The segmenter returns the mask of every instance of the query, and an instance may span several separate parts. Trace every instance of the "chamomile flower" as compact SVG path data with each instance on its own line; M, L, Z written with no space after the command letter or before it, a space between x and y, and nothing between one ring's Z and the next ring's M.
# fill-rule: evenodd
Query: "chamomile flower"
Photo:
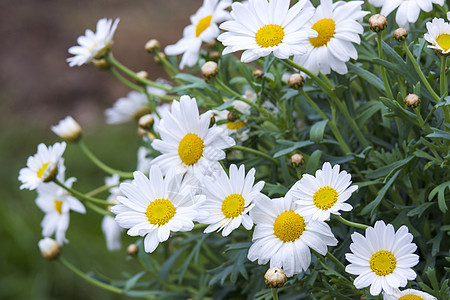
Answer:
M229 178L223 169L217 173L215 178L203 177L204 193L206 198L200 209L201 213L197 219L198 222L204 224L211 224L203 231L206 233L222 230L222 235L227 236L242 224L248 231L252 228L253 222L248 213L254 206L253 201L265 196L261 192L265 182L260 181L254 185L255 175L255 169L251 169L245 176L245 166L241 165L238 170L237 165L231 164L229 171Z
M198 197L193 194L191 190L191 185L196 184L191 176L187 175L183 178L182 174L176 174L172 171L167 174L164 179L160 170L157 166L153 166L150 170L149 179L140 171L134 172L134 180L130 183L122 183L119 188L125 196L118 196L118 204L110 209L116 216L116 220L121 227L130 229L126 232L131 236L145 236L144 241L144 245L145 251L151 253L156 249L159 243L167 240L171 232L184 231L190 231L194 226L193 221L197 215Z
M105 109L106 122L109 124L117 124L124 123L135 120L137 121L142 116L151 112L151 110L146 94L134 91L130 91L126 97L119 98L114 104L112 108Z
M183 38L179 40L176 44L167 46L164 51L168 55L177 55L183 53L179 68L182 69L186 66L194 66L198 59L201 46L203 42L212 42L219 36L220 31L217 25L222 22L230 18L229 12L226 10L231 4L231 0L204 0L203 4L191 18L191 24L186 27L183 32Z
M170 112L171 104L167 103L163 103L163 104L157 106L156 109L159 115L159 116L154 112L150 113L153 117L154 121L153 128L156 133L159 133L159 128L160 120L165 117L168 112Z
M351 235L352 243L350 246L351 253L346 253L345 257L351 263L345 267L346 272L357 276L354 281L355 288L361 289L370 286L370 293L377 296L382 290L388 294L392 294L400 287L405 287L408 281L416 278L416 273L412 269L419 261L419 255L413 254L417 248L416 244L412 243L413 235L409 233L407 226L401 226L395 233L394 228L391 224L386 225L383 221L377 221L374 226L366 229L365 236L355 232Z
M334 165L332 169L330 162L325 162L321 170L317 170L314 176L305 173L300 180L292 187L292 192L298 206L306 217L322 221L329 220L331 214L335 214L340 215L339 210L348 211L352 209L351 205L344 202L349 199L351 194L359 188L355 185L351 186L351 175L345 171L340 172L340 165Z
M233 146L235 144L234 140L230 137L221 129L216 126L209 128L212 111L208 111L200 116L195 98L191 98L185 95L180 97L180 101L173 101L171 109L160 122L158 129L162 139L155 139L152 143L152 147L162 153L161 155L152 160L152 165L159 166L164 175L170 169L174 169L179 173L191 172L198 177L202 176L207 172L215 168L220 168L218 161L226 157L223 149Z
M318 36L308 39L305 43L307 50L304 54L294 55L294 62L306 68L315 74L321 73L328 74L333 70L340 74L344 74L348 71L345 63L351 59L356 59L358 55L356 50L352 43L360 44L360 36L363 32L363 27L357 20L361 19L369 12L361 10L362 1L351 1L349 2L339 1L333 4L332 0L321 0L321 4L316 9L314 15L308 24L309 27L317 32Z
M81 137L82 131L81 127L71 116L67 116L66 118L62 120L56 125L51 127L51 130L57 135L64 140L68 142L76 142Z
M25 189L34 190L43 182L48 182L55 178L58 172L58 167L61 167L62 163L61 159L66 147L66 142L56 143L54 145L47 147L42 143L38 145L37 152L34 156L29 157L27 161L27 167L20 170L19 177L18 179L23 183L20 187L20 189Z
M76 55L67 59L70 67L76 66L80 66L84 64L89 63L94 59L98 59L104 56L108 52L109 52L113 36L119 21L118 17L114 22L110 19L102 18L97 23L97 29L96 33L87 28L84 36L78 37L77 41L80 46L74 46L69 48L68 53Z
M313 14L314 8L304 6L309 2L302 0L289 9L290 0L250 0L247 2L233 2L231 14L232 19L221 24L220 28L229 32L222 33L218 38L226 47L223 52L223 55L241 50L245 50L240 58L242 62L250 62L273 53L277 57L281 59L286 59L290 56L304 53L306 49L304 45L308 39L317 36L316 32L305 27Z
M450 23L445 22L442 18L434 18L431 22L427 22L426 26L428 31L424 36L425 40L426 40L432 45L428 45L428 48L431 48L444 55L448 55L450 52ZM450 11L447 15L447 19L450 19Z
M104 235L106 240L107 250L112 251L117 250L121 248L121 242L120 240L123 229L120 227L112 216L105 216L102 221L101 226ZM120 178L117 174L111 175L113 176L105 178L105 184L108 186L113 186L109 189L110 195L106 200L113 205L117 204L117 196L123 196L118 186L120 182Z
M385 16L387 16L398 7L395 19L397 24L401 27L408 29L409 27L409 23L415 23L420 15L420 11L430 12L433 8L433 4L444 5L444 0L369 0L369 3L377 7L382 7L380 13Z
M323 255L327 254L327 246L336 246L337 242L330 228L326 223L321 221L309 220L302 214L302 210L298 209L293 200L291 192L288 192L285 197L271 200L267 196L255 202L255 207L250 211L250 215L253 221L256 225L254 231L252 239L253 243L250 248L248 254L248 260L253 261L258 260L258 264L265 264L270 261L270 267L278 267L283 269L288 277L292 276L305 270L309 267L311 260L310 248Z
M437 298L427 293L412 289L407 289L403 291L397 291L392 294L383 293L383 300L436 300Z

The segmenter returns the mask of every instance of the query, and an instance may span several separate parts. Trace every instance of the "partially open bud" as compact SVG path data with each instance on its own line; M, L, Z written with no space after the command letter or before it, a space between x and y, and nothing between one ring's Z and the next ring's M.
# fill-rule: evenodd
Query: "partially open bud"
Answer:
M227 120L230 122L235 122L238 118L233 112L229 112L227 116Z
M408 31L404 28L399 28L395 30L393 34L393 38L398 41L402 41L406 39L408 35Z
M287 280L287 277L283 269L277 267L273 267L273 268L268 269L264 276L265 280L265 282L269 287L274 288L280 288L284 285Z
M154 62L158 64L160 64L161 63L161 59L157 56L154 56ZM165 53L163 52L159 52L159 56L163 58L166 58L167 57Z
M212 61L207 61L201 68L201 72L205 79L209 79L217 75L218 73L218 65L217 63Z
M302 87L304 83L304 79L302 75L298 73L293 73L295 74L290 75L288 79L288 83L291 88L298 89Z
M253 75L257 78L258 78L258 79L263 77L264 74L262 70L258 69L256 69L253 71Z
M135 244L134 243L130 244L127 248L127 253L131 256L136 256L139 250L139 247Z
M152 115L150 114L146 114L142 116L139 119L138 123L141 129L148 130L152 129L154 123L154 119Z
M298 153L292 155L290 159L291 164L295 167L297 167L303 164L304 160L304 159L303 155L302 155Z
M103 59L94 59L93 62L94 66L101 70L108 70L111 66L111 65L107 60L102 58Z
M82 132L81 126L70 116L67 116L66 118L60 121L57 125L53 126L51 126L51 130L57 135L65 141L69 143L72 142L76 142L81 138Z
M215 117L214 113L212 113L210 118L210 122L209 127L212 127L215 123Z
M140 71L136 73L136 77L137 76L140 78L144 79L148 79L149 77L149 76L148 72L144 71Z
M61 247L60 246L54 239L47 237L45 237L45 238L39 241L38 244L41 254L45 259L49 260L53 260L57 258L59 256Z
M145 45L145 50L150 53L154 53L155 51L159 50L160 45L159 41L155 39L150 39Z
M368 23L369 21L369 26L371 30L375 32L379 32L383 30L387 27L388 22L386 17L384 15L380 14L375 14L370 17Z
M221 56L220 52L216 51L211 51L209 55L212 60L219 60Z
M415 94L408 94L405 98L405 102L408 107L413 107L411 108L417 107L420 103L420 98Z

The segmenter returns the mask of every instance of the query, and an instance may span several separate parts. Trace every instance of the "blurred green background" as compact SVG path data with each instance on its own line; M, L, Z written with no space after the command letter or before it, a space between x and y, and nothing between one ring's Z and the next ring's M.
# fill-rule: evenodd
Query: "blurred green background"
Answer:
M129 171L135 168L137 145L136 124L106 126L103 111L128 93L128 89L120 84L106 72L99 71L90 65L71 69L64 60L69 56L66 49L76 44L77 37L83 34L86 28L94 29L98 19L104 17L121 19L115 35L113 49L115 57L135 71L146 70L152 79L164 76L161 68L153 62L153 57L144 51L144 43L151 38L158 38L163 46L174 43L181 37L183 28L189 23L189 17L201 4L202 0L103 0L87 1L26 0L20 1L5 0L0 3L0 36L2 43L0 50L0 155L0 193L2 205L0 211L0 299L96 299L101 298L120 299L125 298L99 289L80 279L58 262L49 262L41 258L37 244L41 237L41 222L43 214L34 203L36 191L19 190L18 171L26 165L26 159L35 153L38 143L52 144L59 139L48 129L67 115L73 116L83 127L85 142L97 156L113 167ZM121 279L123 274L136 272L140 270L137 262L126 255L126 246L135 239L123 235L123 246L121 251L107 252L100 225L102 217L88 210L86 215L72 213L69 227L66 236L70 242L62 248L64 257L85 272L91 270L115 279ZM99 170L72 144L65 152L66 177L75 176L78 180L74 187L81 191L88 191L102 184L106 175Z

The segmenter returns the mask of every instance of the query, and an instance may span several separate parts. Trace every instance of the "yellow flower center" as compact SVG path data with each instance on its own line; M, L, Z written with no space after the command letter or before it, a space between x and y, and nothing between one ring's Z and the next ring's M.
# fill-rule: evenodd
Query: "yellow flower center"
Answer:
M298 239L302 234L305 229L306 225L304 219L299 215L293 211L286 211L277 216L273 228L275 236L284 242L292 242Z
M228 122L226 125L228 129L233 130L238 130L242 128L246 125L246 122L244 121L239 121L235 122Z
M396 259L393 254L389 251L383 250L381 250L372 255L372 256L370 260L370 266L371 270L377 274L379 276L385 276L391 274L394 270L396 266Z
M196 37L200 37L198 36L209 27L211 23L212 17L212 15L210 15L203 18L197 23L196 28Z
M335 23L333 19L328 18L326 19L322 19L316 22L311 28L318 32L318 36L315 38L310 38L309 40L312 45L317 48L326 45L334 35L335 33Z
M275 24L269 24L264 26L259 29L255 36L256 43L260 46L264 48L276 46L276 45L280 44L284 37L284 32L283 28L279 25Z
M194 165L202 156L204 145L203 140L195 134L189 132L180 142L178 148L178 153L181 160L187 165Z
M330 208L337 202L338 194L335 189L332 188L328 186L325 186L316 191L313 196L314 205L318 208L324 210L326 210Z
M222 211L226 218L233 218L237 217L242 214L243 211L244 213L245 205L245 201L243 197L239 194L232 194L228 196L227 196L223 202L222 205Z
M416 295L408 294L409 295L405 295L397 299L400 300L423 300L425 299L421 297Z
M173 204L169 200L163 199L156 199L147 206L146 215L150 223L156 225L163 225L167 223L175 215L176 209Z
M448 34L440 34L436 40L437 44L441 47L446 51L450 48L450 35Z
M54 200L54 207L56 211L60 214L62 214L62 206L63 202L58 200Z
M49 162L46 162L48 163L43 164L41 168L37 171L37 176L38 178L42 178L43 175L47 168L49 164Z

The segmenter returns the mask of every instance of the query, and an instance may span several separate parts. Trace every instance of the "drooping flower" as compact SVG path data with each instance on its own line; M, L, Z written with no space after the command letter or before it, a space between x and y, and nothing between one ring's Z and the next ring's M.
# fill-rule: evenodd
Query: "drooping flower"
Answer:
M180 64L180 69L182 69L186 66L194 66L198 59L201 46L203 42L212 42L217 38L220 32L218 24L230 18L229 12L226 10L231 4L231 0L204 0L203 4L191 18L191 24L186 27L183 32L183 38L179 40L176 44L167 46L164 51L168 55L174 55L183 54Z
M441 18L434 18L431 22L427 22L426 26L428 31L424 36L425 40L426 40L432 45L428 45L428 48L431 48L444 55L448 55L450 52L450 23L446 22ZM447 15L447 19L450 19L450 11Z
M121 240L120 240L123 230L115 220L113 216L105 216L102 221L101 227L106 240L107 250L112 251L117 250L121 248ZM124 196L120 191L118 184L120 183L120 179L119 175L115 174L105 179L105 185L113 187L109 188L110 195L106 200L113 205L117 204L117 196Z
M397 291L392 294L383 293L383 300L436 300L437 298L427 293L420 291L412 289L408 289L401 291Z
M292 190L293 196L296 200L296 203L306 217L322 221L329 220L331 214L335 214L340 215L339 210L348 211L352 209L351 205L345 202L349 199L352 193L359 188L355 185L351 186L351 175L345 171L340 172L340 166L336 164L332 168L330 162L325 162L321 170L317 170L314 176L305 173L300 180L293 186Z
M400 287L405 287L408 281L416 279L416 273L412 269L419 261L419 255L413 254L417 248L416 244L412 243L413 235L409 233L407 226L401 226L395 233L394 228L391 224L386 225L383 221L377 221L374 226L366 229L365 236L355 232L351 235L352 243L350 246L351 253L346 253L345 257L351 263L346 266L346 272L357 276L354 281L355 288L361 289L370 286L370 293L377 296L382 290L388 294L393 294Z
M95 34L91 29L87 29L84 36L78 37L77 41L80 46L73 46L69 48L68 52L76 56L67 58L70 67L76 66L80 66L84 64L89 63L94 59L98 59L104 56L110 49L112 43L112 39L120 19L118 17L114 22L110 19L102 18L97 23L97 30Z
M292 276L305 270L309 267L311 260L311 255L310 248L323 255L327 254L327 246L336 246L337 242L330 228L325 222L312 220L308 220L302 213L294 203L291 192L288 192L285 197L271 200L267 196L255 202L255 206L250 212L253 221L256 225L254 231L252 239L253 243L250 248L248 254L248 260L253 261L258 260L258 264L265 264L270 261L270 267L278 267L283 269L288 277Z
M57 135L65 141L68 142L75 142L81 137L82 131L81 127L71 116L67 116L67 117L60 121L57 125L53 126L51 126L51 130Z
M243 62L250 62L273 53L277 57L281 59L285 59L292 55L296 55L304 53L306 49L304 45L308 39L317 36L316 32L305 27L305 26L312 17L314 9L310 6L304 7L308 2L305 0L301 0L289 9L290 0L250 0L247 2L233 2L231 14L232 19L221 24L220 28L227 31L217 38L226 46L223 52L223 55L237 51L244 50L240 60Z
M353 43L360 44L360 36L363 32L363 27L357 20L361 19L369 12L361 10L362 1L351 1L349 2L339 1L333 4L331 0L321 0L321 4L316 9L314 15L308 23L308 27L318 32L318 36L313 38L308 39L305 43L307 50L304 54L294 55L294 62L306 68L316 75L320 72L324 74L329 74L332 70L340 74L344 74L348 72L347 67L345 63L351 59L357 59L358 55Z

